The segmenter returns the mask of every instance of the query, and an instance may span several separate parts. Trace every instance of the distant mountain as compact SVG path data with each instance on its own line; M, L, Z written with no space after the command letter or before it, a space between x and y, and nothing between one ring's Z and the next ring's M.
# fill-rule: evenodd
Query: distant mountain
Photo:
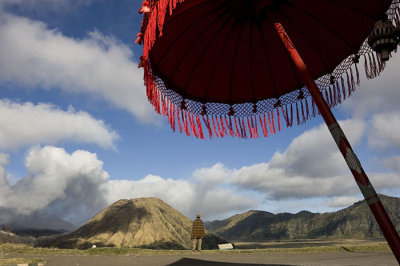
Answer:
M76 228L74 225L62 219L52 215L47 214L43 211L37 211L30 214L20 214L12 210L4 208L0 208L0 226L20 235L29 235L36 236L47 235L55 233L60 233L67 232L71 231Z
M187 249L191 248L191 233L192 221L188 218L161 200L156 198L140 198L129 200L119 200L96 215L81 227L70 233L38 239L38 246L66 248L88 248L95 244L99 246L136 247L166 249ZM203 249L217 248L217 243L223 243L223 240L211 234L207 234L206 238L203 242Z
M382 238L383 236L370 210L365 201L360 201L349 207L336 212L326 213L312 213L305 210L295 214L285 213L273 214L268 212L252 210L242 214L236 215L221 221L206 222L206 227L209 231L225 239L232 240L269 240L304 239L329 238L353 238L357 239ZM400 199L398 198L379 195L382 201L397 230L400 231Z

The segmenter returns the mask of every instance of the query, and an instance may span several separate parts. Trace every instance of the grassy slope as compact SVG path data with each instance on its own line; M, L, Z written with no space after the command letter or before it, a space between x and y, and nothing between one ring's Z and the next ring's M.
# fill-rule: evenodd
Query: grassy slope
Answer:
M225 239L236 240L257 240L314 239L318 238L327 239L344 239L348 238L363 239L370 239L383 238L380 230L370 210L364 201L360 201L349 207L336 212L328 213L312 213L305 211L300 212L296 214L285 213L281 213L274 215L264 211L258 211L248 212L241 215L237 215L224 220L208 223L211 227L210 231ZM381 195L381 198L397 230L400 230L400 199Z

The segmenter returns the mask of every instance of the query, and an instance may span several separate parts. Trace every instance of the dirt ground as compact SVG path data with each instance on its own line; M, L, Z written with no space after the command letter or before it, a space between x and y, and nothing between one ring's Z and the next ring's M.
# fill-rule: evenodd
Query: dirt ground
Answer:
M390 251L358 252L307 252L303 253L281 252L240 254L227 251L215 254L207 254L200 252L192 252L194 254L145 256L146 255L137 256L133 255L123 256L116 255L100 256L81 256L59 255L46 255L40 256L46 260L45 266L148 266L162 266L166 265L177 266L209 266L213 265L230 266L261 265L338 265L387 266L398 265L394 257Z

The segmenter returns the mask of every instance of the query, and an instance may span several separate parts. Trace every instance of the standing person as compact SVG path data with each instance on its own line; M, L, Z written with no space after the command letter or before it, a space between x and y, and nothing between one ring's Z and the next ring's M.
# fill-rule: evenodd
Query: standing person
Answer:
M196 216L196 220L193 221L192 233L191 237L193 241L193 246L192 251L196 250L196 244L197 246L197 250L200 251L201 251L202 239L205 235L204 224L202 220L200 218L200 214L197 214Z

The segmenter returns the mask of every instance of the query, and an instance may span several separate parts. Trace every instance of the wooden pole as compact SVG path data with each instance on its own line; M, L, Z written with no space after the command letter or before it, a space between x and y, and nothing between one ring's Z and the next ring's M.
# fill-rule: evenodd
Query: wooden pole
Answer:
M319 110L330 132L354 177L356 182L372 212L379 226L399 264L400 264L400 238L383 205L362 167L350 144L319 89L308 71L306 66L283 27L280 23L275 23L275 28L283 43L289 53L299 72L302 76L306 86Z

